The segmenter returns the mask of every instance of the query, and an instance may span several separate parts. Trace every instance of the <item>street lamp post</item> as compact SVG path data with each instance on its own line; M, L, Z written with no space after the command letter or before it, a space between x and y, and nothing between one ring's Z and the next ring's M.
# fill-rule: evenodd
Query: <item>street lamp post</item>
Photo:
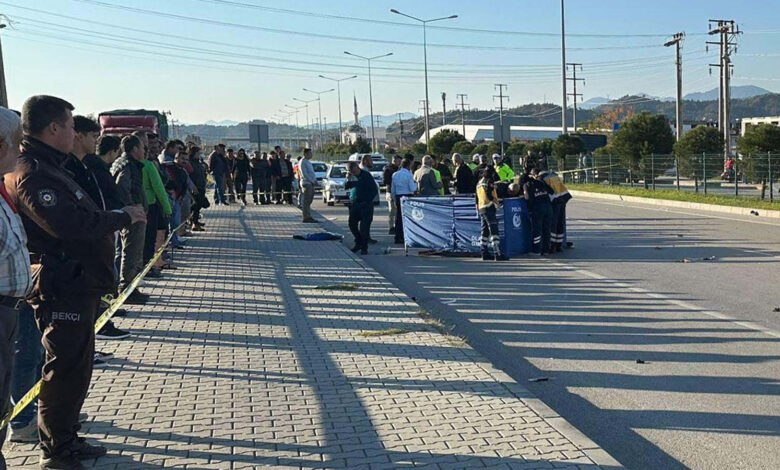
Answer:
M392 52L385 54L377 56L371 57L366 57L355 54L345 51L344 53L351 56L366 60L368 68L369 88L370 111L371 119L372 143L372 151L376 152L375 124L373 109L372 89L371 72L371 61L377 59L393 55Z
M296 98L292 100L304 103L306 111L306 117L307 137L307 141L309 141L307 145L311 145L310 141L312 140L310 130L311 130L311 126L309 118L309 111L308 104L318 100L314 99L310 100L304 100Z
M316 91L310 90L306 88L303 88L303 92L304 91L317 95L318 110L319 122L318 126L319 130L319 149L322 150L323 144L322 114L321 113L321 95L330 92L335 91L335 89L331 89L322 91Z
M287 104L283 105L287 108L294 110L295 117L296 133L295 131L296 136L296 140L299 140L299 127L298 114L300 110L306 107L305 105L297 106L292 106Z
M340 82L345 81L352 79L357 78L357 74L346 78L337 79L325 76L320 73L319 77L328 80L333 81L337 83L337 97L338 101L339 121L339 140L341 140L342 131L342 113L340 93Z
M429 102L428 81L427 58L427 32L426 27L427 23L444 20L457 18L459 15L450 15L450 16L424 20L401 12L395 9L390 9L391 12L417 21L421 23L423 27L424 66L425 88L425 97L426 105L424 110L425 122L426 145L428 145L430 138L429 109L428 111Z

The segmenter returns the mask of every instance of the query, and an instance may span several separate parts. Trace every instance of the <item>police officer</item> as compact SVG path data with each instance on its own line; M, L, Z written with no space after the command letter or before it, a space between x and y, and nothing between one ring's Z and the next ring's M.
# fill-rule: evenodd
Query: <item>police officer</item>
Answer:
M39 397L39 431L42 453L40 465L43 469L79 470L85 468L79 460L94 459L107 453L105 447L92 445L76 435L80 427L78 417L91 379L95 337L93 326L101 295L111 292L113 285L114 232L146 219L143 207L130 206L114 211L102 211L61 167L73 147L74 140L73 105L59 98L41 95L28 98L23 107L22 117L24 136L16 169L4 178L9 195L18 208L28 237L28 246L31 254L34 286L30 297L46 354Z
M515 178L515 174L511 167L507 165L499 154L493 154L492 158L493 158L494 165L498 176L501 181L511 181Z
M500 250L500 242L497 218L497 210L501 207L495 186L497 175L493 166L487 165L484 170L476 188L477 209L480 215L481 221L481 244L482 260L490 260L489 245L493 248L495 261L499 261L508 260L509 258L503 255Z
M526 199L533 226L533 252L542 255L551 253L550 239L551 235L552 213L552 208L550 196L554 192L543 180L539 179L539 173L538 169L534 167L530 172L531 178L527 180L524 186L524 198Z
M566 206L568 202L572 197L562 180L554 171L550 170L540 174L540 179L544 181L554 191L550 197L552 206L552 220L551 239L553 251L558 252L563 251L563 244L566 234Z

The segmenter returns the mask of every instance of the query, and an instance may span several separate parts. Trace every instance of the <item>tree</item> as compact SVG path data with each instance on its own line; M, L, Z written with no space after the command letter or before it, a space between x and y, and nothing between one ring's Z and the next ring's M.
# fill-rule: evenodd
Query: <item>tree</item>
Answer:
M554 141L551 139L543 139L533 143L528 147L528 151L536 153L542 158L552 155L552 147Z
M371 143L366 139L360 136L358 136L355 141L349 147L349 153L371 153L372 149Z
M672 152L675 139L668 118L663 115L654 115L645 112L630 118L618 129L614 136L612 147L632 172L640 172L644 175L652 167L657 175L666 170L661 165L655 166L649 157L654 154L668 154Z
M507 156L515 156L524 157L526 154L527 145L525 143L517 141L513 141L507 148L506 146L505 152Z
M674 152L677 159L677 166L679 174L690 177L698 177L702 175L704 167L702 163L703 154L722 154L724 145L722 133L716 127L703 126L699 126L684 134L673 146ZM707 168L707 178L716 176L720 173L721 169L718 165L711 165L712 168Z
M738 139L737 144L737 150L741 155L743 159L739 163L739 172L743 173L748 179L754 181L758 179L765 181L768 175L769 165L768 159L771 153L780 153L780 128L770 124L764 123L756 125L747 126L744 136ZM771 174L776 175L777 171L774 167ZM774 162L773 167L779 165Z
M429 147L431 152L436 155L442 155L449 154L456 143L467 140L461 134L454 130L448 129L444 129L431 137Z
M552 154L558 162L558 168L563 171L567 170L566 159L567 156L578 156L586 150L583 142L579 137L566 134L561 134L551 146Z
M459 153L465 160L473 154L475 149L475 145L470 142L464 140L458 142L454 144L451 150L452 153Z
M416 156L422 156L426 154L427 154L427 147L426 143L418 142L413 145L412 146L409 151Z

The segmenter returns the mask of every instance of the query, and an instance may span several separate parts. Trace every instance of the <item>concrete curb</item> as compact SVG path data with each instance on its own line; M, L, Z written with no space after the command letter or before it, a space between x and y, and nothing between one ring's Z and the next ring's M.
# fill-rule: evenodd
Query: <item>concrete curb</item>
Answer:
M780 211L774 210L756 209L709 204L650 198L615 194L611 194L574 190L569 190L573 197L578 196L597 199L637 203L646 204L655 206L705 211L737 215L752 216L751 211L758 212L759 215L763 217L780 219Z

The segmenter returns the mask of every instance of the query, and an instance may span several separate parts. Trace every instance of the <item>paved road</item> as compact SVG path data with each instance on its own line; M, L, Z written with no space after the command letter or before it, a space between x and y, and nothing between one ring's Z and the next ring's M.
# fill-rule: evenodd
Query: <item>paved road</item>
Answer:
M522 257L505 264L486 263L473 259L461 259L381 254L388 243L384 212L377 212L374 234L381 241L366 258L368 263L448 324L500 368L519 381L542 376L551 380L528 384L535 394L628 467L635 469L780 469L780 314L772 310L780 304L778 261L780 257L780 221L661 210L641 205L578 199L569 204L570 236L577 247L552 260ZM317 208L328 221L345 232L346 208L326 208L319 202Z
M208 231L192 238L187 250L177 258L180 269L144 287L153 300L117 322L135 335L121 342L101 342L100 349L114 351L117 357L95 374L85 409L91 415L84 432L109 447L109 455L87 465L100 470L153 470L163 468L231 470L267 468L292 469L506 469L617 470L620 465L509 377L457 338L439 333L418 315L418 306L337 242L309 242L292 240L292 232L312 229L300 223L300 211L287 206L241 207L215 207L206 212ZM17 445L7 453L10 469L37 469L38 451L33 445ZM340 283L357 283L359 290L322 289Z

